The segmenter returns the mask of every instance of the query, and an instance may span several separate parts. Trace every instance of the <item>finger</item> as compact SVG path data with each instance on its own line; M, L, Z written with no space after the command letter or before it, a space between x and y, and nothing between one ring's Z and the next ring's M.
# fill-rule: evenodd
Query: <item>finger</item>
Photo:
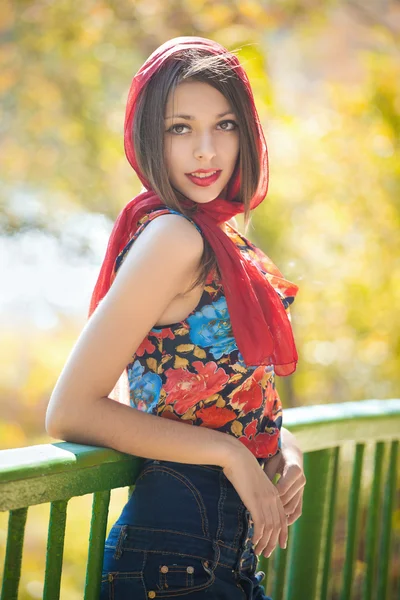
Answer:
M253 545L257 545L260 539L261 539L264 532L265 522L262 511L258 513L253 512L252 514L254 530L253 531Z
M303 481L301 477L292 482L288 482L283 476L276 485L278 490L281 500L284 506L286 505L297 496L298 493L304 489L304 485ZM282 480L285 479L280 487L279 484ZM289 487L285 487L289 484Z
M288 525L292 524L301 516L302 512L303 497L301 497L298 504L297 505L292 514L290 514L287 521Z
M270 525L269 528L269 534L268 539L265 539L265 542L260 552L266 557L270 556L276 546L280 530L280 522L279 515L273 502L268 506L269 520Z
M280 498L283 505L284 506L285 506L294 498L295 498L298 493L300 488L293 484L285 493L280 494Z
M282 476L277 483L276 486L279 492L280 496L285 495L291 487L295 484L300 487L304 487L306 482L304 472L300 466L296 464L292 464L284 469Z
M268 521L265 526L264 529L263 534L255 548L255 554L258 555L262 554L265 548L268 544L272 533L272 527L270 522Z
M278 542L282 548L285 548L287 545L288 532L287 521L282 504L280 501L279 496L276 500L275 510L276 508L276 515L279 520L278 524L274 531L274 537L270 541L268 548L266 548L264 552L264 556L269 557L275 548Z
M282 549L286 548L287 544L288 534L288 528L287 519L284 508L282 504L278 498L277 504L280 516L281 522L281 529L279 537L279 543Z
M279 537L281 528L280 517L279 513L276 506L274 511L274 507L272 504L271 508L271 512L274 516L274 526L272 531L271 536L267 545L263 551L263 555L268 558L269 558L276 547Z
M269 503L263 506L264 524L264 532L256 548L256 553L262 554L269 543L272 534L277 522L272 510L273 500L269 499Z
M298 504L302 496L302 494L301 490L287 503L282 502L284 509L286 515L291 515L294 511Z

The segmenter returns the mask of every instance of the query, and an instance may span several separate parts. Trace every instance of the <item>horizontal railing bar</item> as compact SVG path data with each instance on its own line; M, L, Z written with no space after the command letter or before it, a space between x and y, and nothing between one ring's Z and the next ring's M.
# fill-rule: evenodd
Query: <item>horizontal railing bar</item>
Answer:
M77 470L106 462L119 462L123 460L130 460L132 456L108 448L64 442L59 442L0 451L0 483L32 477L47 475L66 470ZM341 428L346 420L353 428L356 420L364 427L369 420L376 425L377 419L395 423L394 430L389 434L378 432L376 434L395 439L399 437L397 418L400 420L400 399L372 400L290 408L285 410L285 425L294 433L301 432L305 426L308 433L315 427L318 432L320 426L338 423ZM381 439L375 436L370 441Z
M390 399L380 400L373 399L354 402L347 402L323 404L291 408L285 409L285 423L291 426L301 426L302 422L308 426L319 425L325 423L358 419L365 420L372 419L375 421L386 416L400 415L400 399Z
M311 452L338 447L348 442L359 443L386 442L400 440L400 419L396 415L391 417L386 416L384 419L377 420L357 421L340 421L332 423L313 424L308 427L303 425L294 427L285 419L284 426L295 434L297 440L303 452Z
M142 464L142 459L132 457L129 461L125 460L118 462L101 464L78 471L69 472L68 469L62 472L39 478L32 478L20 481L13 481L8 484L0 485L0 511L10 510L27 506L69 499L74 497L105 490L129 486L135 481Z
M296 437L303 452L309 452L337 447L349 441L357 443L400 440L400 399L389 399L387 400L370 400L319 405L293 408L285 410L284 424Z
M105 463L121 462L121 460L131 460L133 456L108 448L63 442L51 444L45 444L0 451L0 483L20 480L38 476L42 477L68 470L68 472L77 471Z
M143 459L106 448L62 442L22 448L0 451L0 511L16 509L31 505L61 500L66 500L73 496L96 492L109 488L114 488L132 485L141 466ZM371 400L286 409L284 426L294 433L303 451L310 452L339 446L348 441L359 443L400 439L400 399Z

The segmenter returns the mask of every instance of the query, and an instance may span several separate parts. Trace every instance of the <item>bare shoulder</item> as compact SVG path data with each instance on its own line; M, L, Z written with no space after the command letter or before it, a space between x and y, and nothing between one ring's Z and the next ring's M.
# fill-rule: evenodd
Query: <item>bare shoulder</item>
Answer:
M172 259L182 265L195 262L200 261L204 248L204 241L202 235L198 230L187 218L174 214L164 214L152 220L136 239L129 252L133 257L139 253L146 252L147 256L147 260L151 260L153 255L163 262Z
M147 225L133 243L118 271L110 291L111 295L110 301L116 301L121 311L128 300L134 297L151 297L155 310L165 309L173 298L183 293L198 272L204 248L204 243L202 235L188 219L174 214L165 214L156 218ZM153 314L153 318L159 315ZM149 327L153 325L148 322Z
M233 218L229 219L228 224L229 225L234 228L234 229L239 230L239 224L235 218L236 217L231 217Z
M238 223L235 217L232 217L229 221L228 219L228 224L230 224L233 228L238 229Z

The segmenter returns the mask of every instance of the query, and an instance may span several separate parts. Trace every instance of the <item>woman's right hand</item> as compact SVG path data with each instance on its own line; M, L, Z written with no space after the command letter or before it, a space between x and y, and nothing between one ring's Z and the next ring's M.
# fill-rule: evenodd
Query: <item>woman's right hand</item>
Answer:
M254 523L253 543L255 547L254 551L256 555L262 554L266 557L270 556L278 543L283 548L287 546L288 529L287 520L278 490L269 479L255 457L241 442L239 448L230 455L229 464L223 465L223 471L225 475L233 485L247 508Z

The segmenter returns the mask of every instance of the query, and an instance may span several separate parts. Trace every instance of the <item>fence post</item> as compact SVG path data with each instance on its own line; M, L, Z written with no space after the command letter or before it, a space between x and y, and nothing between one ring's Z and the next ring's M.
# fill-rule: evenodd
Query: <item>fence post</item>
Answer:
M285 600L315 600L319 581L319 576L322 572L324 564L323 541L327 500L329 496L329 477L332 449L318 450L304 454L304 470L307 481L304 490L303 512L301 516L293 525L290 532L291 536L289 565L285 590Z

